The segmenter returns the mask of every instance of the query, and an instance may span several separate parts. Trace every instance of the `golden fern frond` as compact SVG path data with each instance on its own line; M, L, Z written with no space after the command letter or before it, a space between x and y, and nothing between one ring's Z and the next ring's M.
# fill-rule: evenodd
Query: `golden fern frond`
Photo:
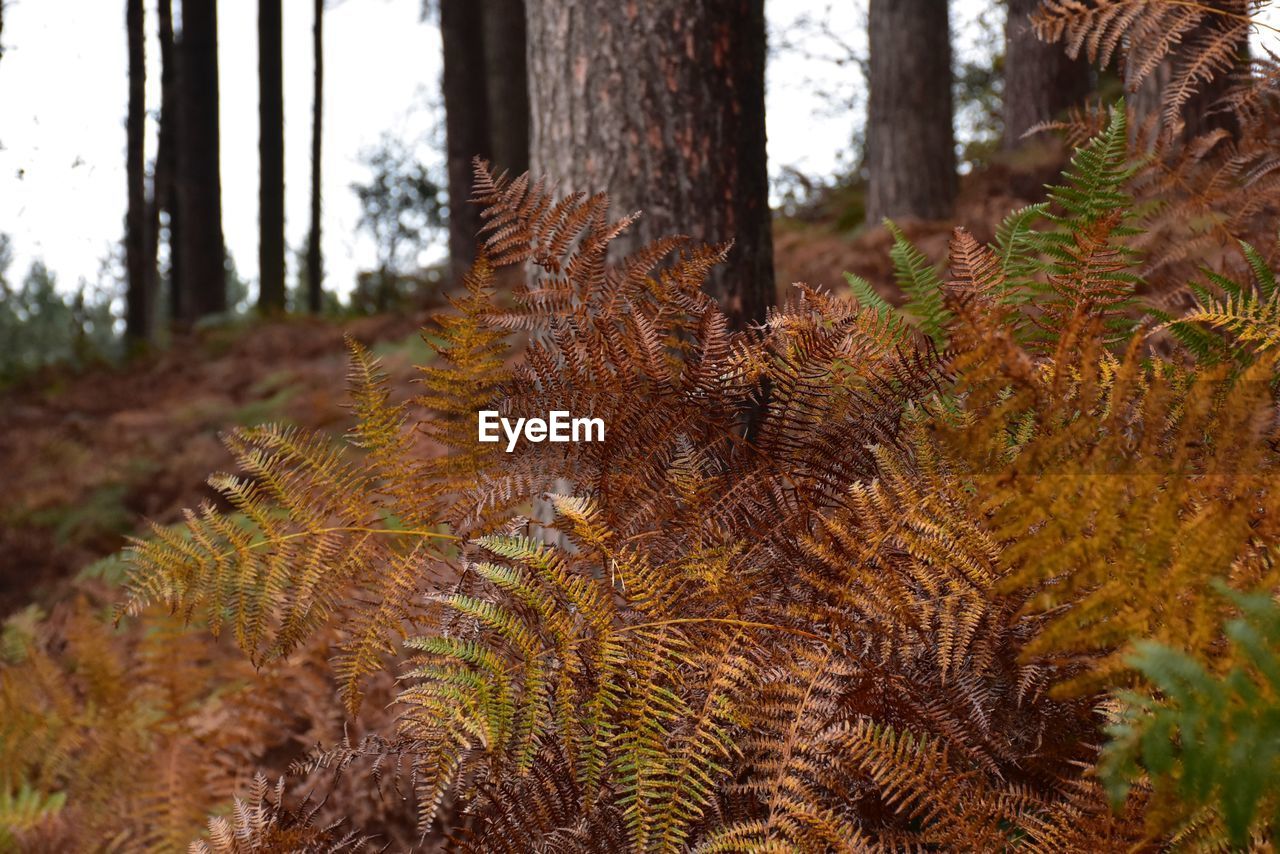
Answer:
M441 512L434 490L423 487L426 467L412 462L405 407L392 403L381 368L364 348L350 341L353 405L358 419L348 438L361 455L295 429L268 426L235 432L225 439L247 477L217 475L209 481L235 512L221 512L210 505L186 514L185 525L177 530L153 526L149 540L136 541L128 557L132 565L123 613L135 614L157 599L188 621L199 614L216 637L229 624L239 646L258 664L284 657L321 627L338 618L348 636L336 661L346 701L353 712L358 708L361 679L382 666L382 659L406 633L405 622L419 617L415 596L423 584L423 548L442 553L455 538L435 529L431 516Z
M1155 329L1167 328L1174 323L1202 323L1230 334L1241 344L1247 345L1260 353L1270 350L1280 344L1280 289L1264 299L1258 292L1243 292L1228 295L1218 300L1209 300L1197 306L1177 320L1166 323Z

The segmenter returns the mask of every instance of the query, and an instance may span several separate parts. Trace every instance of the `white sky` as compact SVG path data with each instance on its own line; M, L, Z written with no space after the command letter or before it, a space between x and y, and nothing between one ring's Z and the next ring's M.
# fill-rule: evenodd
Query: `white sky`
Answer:
M43 257L65 288L96 279L101 262L121 236L126 195L124 122L128 88L124 0L6 0L3 38L7 49L0 63L0 231L13 237L15 260L9 279L20 279L34 258ZM366 177L358 156L385 132L418 144L424 159L440 156L431 146L439 137L431 104L439 103L440 44L437 28L419 21L421 0L343 0L327 12L325 34L324 246L328 288L349 291L356 271L373 264L373 246L354 230L360 211L349 185ZM258 165L256 0L224 0L219 5L219 24L224 235L242 276L256 280ZM788 53L770 62L767 113L771 171L792 164L811 174L831 174L847 150L857 116L832 110L814 88L860 88L859 71ZM290 0L284 4L287 240L294 249L302 244L308 227L311 85L311 2ZM835 30L861 50L865 45L865 3L848 0L767 0L771 28L778 32L801 15L828 16ZM154 2L148 1L148 103L158 109L159 75ZM957 53L965 52L965 26L994 3L983 0L954 0ZM148 159L155 154L154 124L148 132Z

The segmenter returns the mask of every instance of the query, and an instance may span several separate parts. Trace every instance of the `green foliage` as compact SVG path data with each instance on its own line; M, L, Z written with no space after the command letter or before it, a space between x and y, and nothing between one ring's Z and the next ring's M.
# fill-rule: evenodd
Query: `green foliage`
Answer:
M362 161L369 173L368 182L350 185L361 206L361 215L356 228L367 233L374 243L377 253L377 268L363 277L352 304L370 306L385 312L415 286L414 275L419 266L418 257L431 237L438 235L447 223L447 206L444 186L416 157L410 148L392 137L384 135L377 146L362 153Z
M1129 662L1155 688L1155 695L1134 691L1120 692L1121 712L1108 731L1111 737L1099 769L1114 802L1124 801L1134 780L1144 773L1157 795L1181 822L1194 821L1202 809L1209 806L1221 817L1233 848L1246 848L1251 838L1262 839L1280 825L1280 607L1270 593L1245 596L1218 584L1218 588L1241 610L1243 616L1227 623L1224 633L1232 646L1224 670L1212 671L1190 654L1149 640L1137 643Z
M56 278L41 261L35 261L20 286L13 288L4 278L11 256L7 237L0 235L0 384L14 381L43 367L62 364L80 367L99 361L118 358L121 345L112 308L113 293L108 289L93 290L84 285L74 294L64 294L58 288Z

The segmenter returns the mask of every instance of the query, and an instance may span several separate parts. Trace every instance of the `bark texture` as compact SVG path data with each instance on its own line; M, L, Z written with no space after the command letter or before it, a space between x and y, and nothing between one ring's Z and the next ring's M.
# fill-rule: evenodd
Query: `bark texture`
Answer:
M519 174L529 170L529 132L530 114L526 54L527 35L524 0L483 0L482 5L486 94L489 117L490 148L493 164L497 169Z
M126 0L129 90L126 125L127 139L126 173L127 179L127 204L125 246L127 278L125 322L126 339L133 345L144 343L150 336L150 300L153 288L153 276L148 274L148 249L149 243L145 156L146 79L145 56L145 16L143 0Z
M257 251L257 268L259 272L259 309L268 312L284 312L284 34L280 11L281 0L259 0L257 7L257 89L259 93L259 141L257 147L259 162L259 244Z
M1006 21L1003 108L1004 131L1003 145L1006 150L1017 148L1024 142L1027 132L1036 125L1057 118L1068 109L1083 102L1091 90L1091 69L1085 56L1072 60L1060 44L1049 44L1037 39L1030 22L1030 17L1040 4L1040 0L1008 0L1008 15Z
M259 52L260 185L259 308L266 312L282 312L285 306L284 116L283 111L282 22L282 0L259 0L259 22L258 30Z
M224 312L227 308L225 254L221 222L221 201L216 0L182 0L182 34L178 47L181 57L179 82L181 87L176 180L181 224L181 301L178 319L186 323L211 314Z
M761 319L775 299L765 143L764 104L765 25L762 0L528 0L529 77L532 112L531 165L533 172L556 182L562 191L609 191L617 214L642 209L645 215L617 245L621 252L668 233L683 233L708 242L735 240L728 262L714 271L708 288L737 328Z
M443 71L443 91L446 114L446 140L449 196L449 242L452 277L459 281L474 259L476 247L476 235L482 222L477 207L469 202L472 184L472 158L478 156L491 161L488 96L485 74L484 30L481 4L475 0L440 0L440 22L444 56Z
M952 64L947 3L943 0L871 0L869 9L870 91L866 139L869 180L866 209L867 223L878 224L884 217L945 218L951 214L957 190L956 163L953 121Z
M167 320L180 317L181 294L177 284L181 279L178 201L176 193L176 169L178 114L180 103L178 96L178 57L176 52L171 0L159 0L157 7L159 46L161 62L161 109L159 121L159 135L152 189L149 264L156 268L157 288L154 301L159 302L159 249L161 233L161 211L167 215L169 304Z
M310 222L306 264L308 310L313 313L321 312L323 279L321 246L322 186L322 145L324 70L323 32L324 0L314 0L313 48L314 64L311 154Z

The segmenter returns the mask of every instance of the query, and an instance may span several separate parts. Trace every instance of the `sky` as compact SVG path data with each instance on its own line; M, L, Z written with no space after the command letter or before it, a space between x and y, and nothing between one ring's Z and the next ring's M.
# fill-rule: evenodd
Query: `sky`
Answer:
M122 233L126 194L124 122L128 93L124 0L7 0L4 24L5 53L0 62L0 232L12 236L15 258L10 280L23 276L34 258L43 258L66 290L98 279L103 260L113 252ZM439 30L420 20L421 0L331 0L325 23L324 248L328 288L348 292L358 270L373 266L374 246L355 229L360 211L350 185L367 177L359 156L387 133L416 146L425 162L439 161ZM779 45L801 17L828 21L833 37L808 40L803 51L775 51L769 63L767 116L771 172L792 166L808 174L830 174L847 159L858 110L836 107L824 92L859 103L862 76L856 66L828 61L841 53L840 41L865 51L865 4L848 0L767 0L772 44ZM257 274L258 119L256 9L255 0L224 0L219 5L221 163L225 241L242 275L253 281ZM292 250L302 246L308 227L312 85L312 3L290 0L284 4L286 236ZM956 53L973 50L974 22L995 5L981 0L952 1ZM148 103L153 115L160 103L154 0L147 0ZM156 153L154 121L147 131L148 159ZM290 276L297 270L290 251Z

